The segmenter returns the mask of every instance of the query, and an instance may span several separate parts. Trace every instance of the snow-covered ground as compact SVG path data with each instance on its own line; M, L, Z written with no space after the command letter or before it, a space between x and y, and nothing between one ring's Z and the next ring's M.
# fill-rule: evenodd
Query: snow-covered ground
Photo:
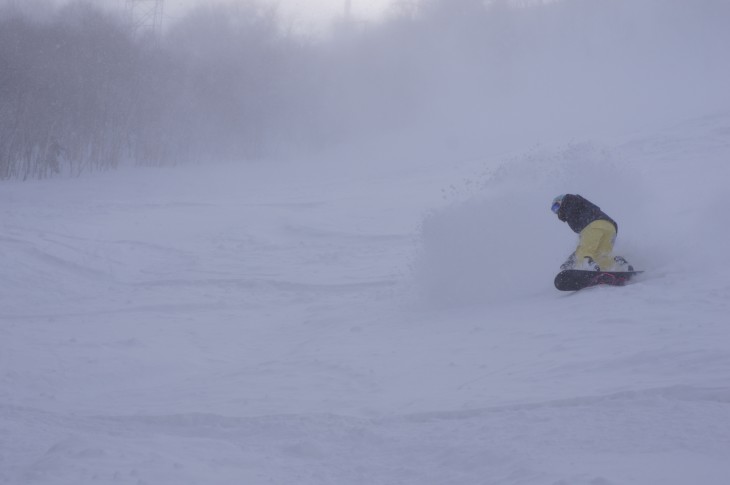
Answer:
M730 169L730 114L720 114L605 143L577 143L473 160L382 164L332 162L289 164L134 169L73 179L1 184L0 198L0 484L97 484L552 484L556 485L685 484L723 485L730 482L730 278L726 270ZM617 251L647 273L632 286L560 293L551 286L556 269L572 249L576 237L548 209L553 196L576 191L596 202L620 224Z

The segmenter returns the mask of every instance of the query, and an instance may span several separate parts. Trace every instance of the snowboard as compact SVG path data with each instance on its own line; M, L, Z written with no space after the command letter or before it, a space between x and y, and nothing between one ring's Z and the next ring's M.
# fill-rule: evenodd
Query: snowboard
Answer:
M628 282L636 275L644 271L613 272L603 271L576 270L571 269L562 271L556 275L554 282L556 288L561 291L576 291L585 288L600 285L623 286Z

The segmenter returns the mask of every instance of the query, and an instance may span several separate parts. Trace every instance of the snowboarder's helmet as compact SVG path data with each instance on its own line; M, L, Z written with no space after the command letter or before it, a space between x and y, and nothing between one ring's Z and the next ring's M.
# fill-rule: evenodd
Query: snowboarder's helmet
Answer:
M557 214L559 210L562 203L562 201L565 196L565 193L554 198L552 204L551 208L552 212L556 213Z

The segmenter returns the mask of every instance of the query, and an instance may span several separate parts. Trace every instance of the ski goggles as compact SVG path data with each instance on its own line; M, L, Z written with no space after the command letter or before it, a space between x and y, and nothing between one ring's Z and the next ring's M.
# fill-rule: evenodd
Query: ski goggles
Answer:
M553 213L557 214L561 206L561 201L556 201L554 202L553 203L551 209Z

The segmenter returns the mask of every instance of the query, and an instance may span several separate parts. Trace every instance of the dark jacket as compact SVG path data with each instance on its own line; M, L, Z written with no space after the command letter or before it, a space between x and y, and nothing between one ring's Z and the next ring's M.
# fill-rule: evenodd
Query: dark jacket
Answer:
M597 206L581 196L580 195L566 194L563 199L557 214L560 220L566 222L574 232L579 233L587 226L591 223L598 220L604 220L613 224L618 232L617 223L607 215Z

